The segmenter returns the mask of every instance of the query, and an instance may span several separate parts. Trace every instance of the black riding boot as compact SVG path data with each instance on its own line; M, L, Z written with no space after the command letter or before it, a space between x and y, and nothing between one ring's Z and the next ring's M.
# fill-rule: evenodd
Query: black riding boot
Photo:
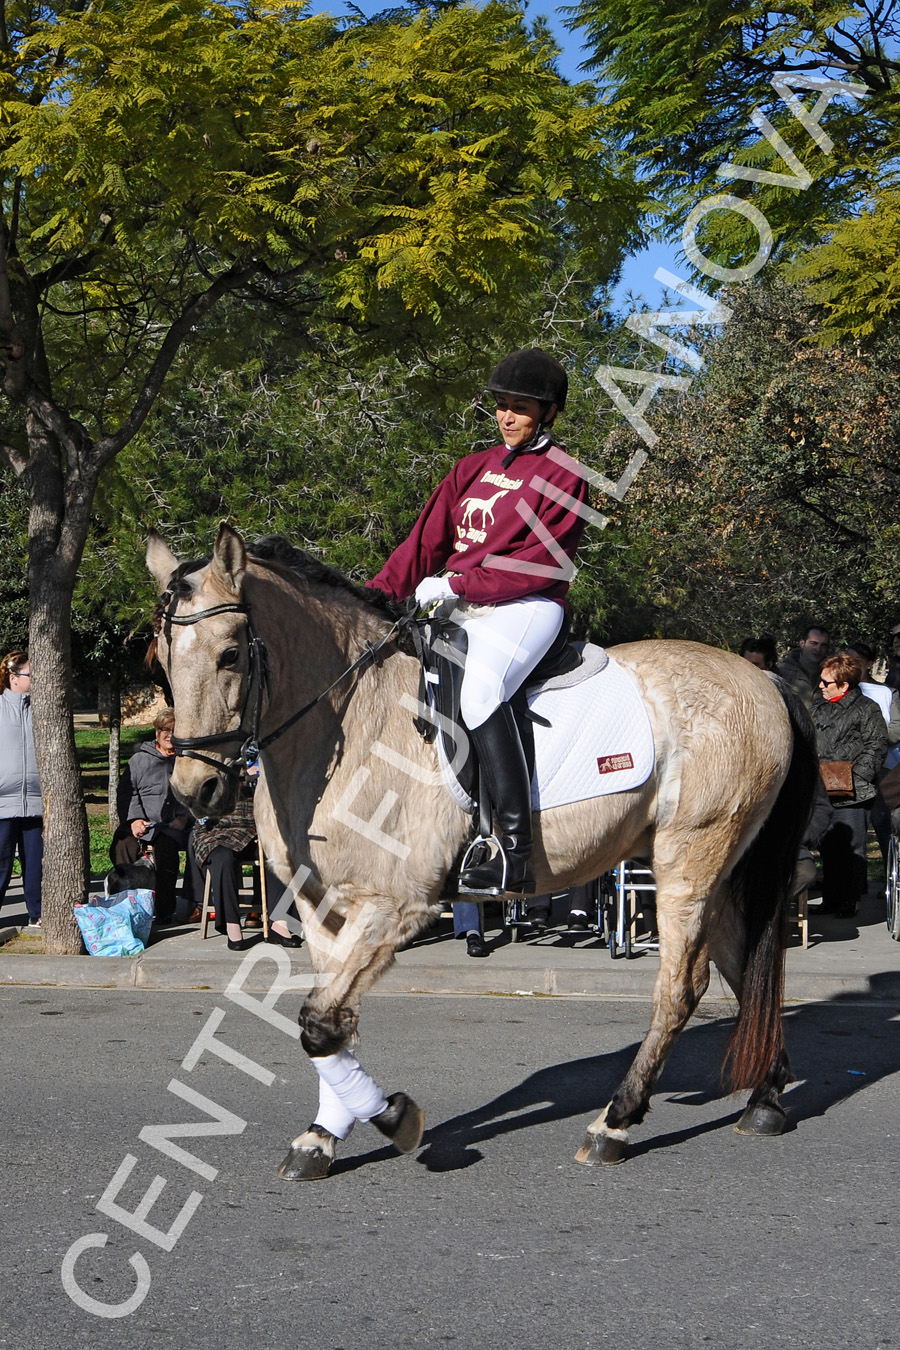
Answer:
M527 764L513 712L508 703L503 703L481 726L470 732L487 784L491 800L496 831L501 841L506 860L506 892L519 895L534 893L535 883L529 866L532 844L531 784ZM459 893L500 895L504 892L504 857L498 854L486 862L468 867L460 874Z

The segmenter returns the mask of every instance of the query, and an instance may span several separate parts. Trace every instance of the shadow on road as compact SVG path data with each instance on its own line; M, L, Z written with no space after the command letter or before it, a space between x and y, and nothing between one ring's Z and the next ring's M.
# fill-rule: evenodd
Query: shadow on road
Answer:
M900 1040L894 1025L899 1013L895 1002L861 1004L850 997L788 1009L785 1014L786 1037L795 1077L784 1097L791 1131L805 1120L819 1117L873 1083L900 1071ZM572 1060L538 1069L513 1088L470 1110L428 1129L416 1161L433 1172L467 1169L483 1158L480 1147L492 1139L551 1122L581 1118L584 1125L597 1115L627 1071L639 1046L635 1043L614 1052ZM656 1089L681 1105L704 1107L717 1100L735 1103L733 1112L674 1132L636 1138L629 1148L630 1158L672 1146L735 1124L743 1108L744 1094L731 1098L719 1083L719 1074L732 1024L732 1018L693 1023L682 1035ZM334 1172L348 1171L395 1155L391 1148L381 1149L337 1163ZM870 977L873 992L896 986L896 971Z

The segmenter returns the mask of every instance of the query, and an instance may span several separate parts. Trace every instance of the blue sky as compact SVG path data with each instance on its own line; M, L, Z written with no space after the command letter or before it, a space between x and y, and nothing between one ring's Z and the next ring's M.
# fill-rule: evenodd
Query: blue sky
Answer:
M677 275L690 279L683 262L679 263L676 246L655 243L649 248L626 259L620 281L613 293L613 304L627 311L633 307L629 301L629 295L640 296L655 308L661 300L663 289L653 276L657 268L664 267ZM586 57L579 34L569 32L565 26L559 9L549 9L544 6L529 6L529 18L541 13L547 18L562 50L558 63L561 73L570 80L585 79L585 73L578 68Z

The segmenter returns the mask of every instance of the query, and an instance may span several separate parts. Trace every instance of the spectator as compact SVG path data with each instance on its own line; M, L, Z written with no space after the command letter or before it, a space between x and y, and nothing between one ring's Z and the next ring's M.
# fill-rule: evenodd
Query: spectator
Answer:
M5 897L17 851L19 856L30 929L40 931L43 843L42 800L33 739L30 663L26 652L14 651L7 654L0 663L0 905Z
M242 861L255 856L257 835L253 811L253 789L244 788L231 814L220 819L198 823L193 829L188 847L189 857L198 870L193 883L194 896L199 900L206 880L201 873L208 871L211 878L211 891L216 931L226 934L229 951L244 951L252 943L243 937L239 907L240 867ZM285 920L277 918L269 927L269 941L286 947L300 947L303 939L296 935L291 935Z
M888 732L888 751L883 768L888 771L900 762L900 695L896 690L875 682L870 678L875 659L875 649L863 642L857 642L848 646L846 650L856 656L862 668L863 678L859 686L861 693L879 706L886 723ZM871 805L870 820L884 858L886 863L891 832L891 813L879 789Z
M119 864L134 864L144 852L147 845L152 843L157 879L155 898L156 919L160 923L169 923L175 917L176 887L179 870L179 852L186 851L193 819L172 794L170 781L175 762L172 740L175 724L174 711L167 707L154 720L155 740L139 746L120 779L118 791L119 826L110 851L112 862ZM185 873L184 894L189 901L193 897L190 868ZM198 910L191 917L194 922L200 918Z
M776 656L773 639L765 635L758 639L749 638L743 639L738 654L765 672L775 670L775 660Z
M806 707L810 707L817 690L822 663L828 653L830 642L829 632L824 626L816 624L807 628L797 647L791 650L777 666L777 672L798 694Z
M894 623L889 634L888 668L884 683L890 688L900 691L900 623Z
M888 747L897 746L900 741L900 693L884 684L879 684L871 679L871 673L875 660L875 651L869 644L860 641L848 645L844 650L857 658L863 674L859 687L861 693L879 706L888 730ZM894 756L891 763L896 763L899 756Z
M860 899L867 889L866 840L869 810L875 795L875 786L887 747L887 729L878 707L860 693L859 686L862 669L855 655L843 652L824 661L820 679L820 693L810 709L820 761L848 761L852 764L853 796L833 801L834 821L821 839L819 847L823 863L823 911L851 917L857 913Z
M467 955L471 957L486 957L490 955L490 949L485 942L483 932L483 923L481 907L476 901L453 901L452 906L455 938L466 938L467 946Z
M597 880L568 888L568 914L567 929L572 932L589 932L591 923L598 919L597 908Z

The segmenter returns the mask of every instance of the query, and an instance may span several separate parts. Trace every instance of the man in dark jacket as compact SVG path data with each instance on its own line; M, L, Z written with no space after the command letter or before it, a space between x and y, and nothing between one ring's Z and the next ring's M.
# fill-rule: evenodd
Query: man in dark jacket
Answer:
M169 922L174 916L180 851L186 851L193 819L172 793L170 780L175 761L172 739L175 723L173 710L167 707L155 719L155 740L139 746L120 779L117 798L120 823L110 852L113 863L132 864L142 855L147 844L152 844L157 878L155 897L155 914L158 922ZM185 895L192 894L190 870L185 875Z
M851 917L857 913L860 898L867 890L866 838L870 807L876 796L878 778L888 746L887 728L879 707L860 693L861 666L855 656L848 652L842 652L823 662L819 692L810 709L820 761L849 762L852 766L853 795L833 800L834 822L819 844L823 863L823 910Z
M810 708L817 689L822 663L828 653L830 638L828 630L819 624L808 627L797 647L791 650L777 666L777 674L783 678L800 697L806 707Z

